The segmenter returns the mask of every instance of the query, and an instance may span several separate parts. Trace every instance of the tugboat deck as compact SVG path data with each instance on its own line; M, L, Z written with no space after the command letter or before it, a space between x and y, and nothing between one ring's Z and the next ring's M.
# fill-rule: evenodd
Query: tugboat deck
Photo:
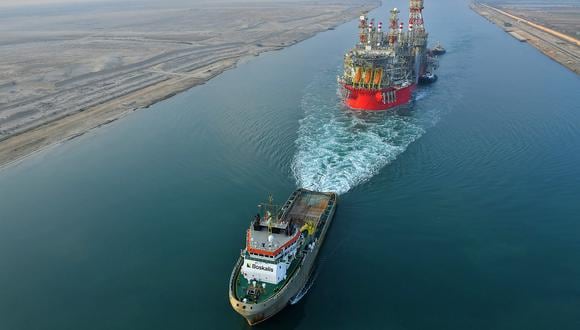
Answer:
M268 284L264 287L258 286L258 291L259 289L261 294L257 295L258 299L251 302L256 304L266 300L270 298L278 292L287 282L286 280L276 284ZM236 293L235 291L236 298L240 300L247 296L247 290L251 287L250 282L244 279L242 274L238 273L236 277L236 287L235 285ZM290 268L288 270L288 279L290 279L298 267L299 263L296 262L291 264Z
M319 220L324 211L328 207L329 198L327 195L321 194L315 194L309 193L307 194L302 194L298 195L285 216L285 218L291 219L295 223L302 226L307 221L315 221Z
M246 279L243 273L239 271L239 266L244 268L245 264L238 265L238 271L234 277L235 281L234 290L235 298L241 301L245 298L250 302L255 304L269 299L282 289L292 277L299 266L303 257L303 250L307 248L308 244L318 237L320 220L327 220L329 208L333 207L334 199L333 194L314 192L300 189L293 193L288 200L281 208L276 217L272 217L268 220L260 219L259 228L252 226L248 229L246 245L246 249L243 254L247 258L271 263L276 268L276 262L286 249L297 242L299 244L296 257L290 264L287 270L285 279L276 284ZM312 233L305 235L300 235L304 225ZM256 294L249 294L249 290L253 290ZM253 296L255 300L250 300Z

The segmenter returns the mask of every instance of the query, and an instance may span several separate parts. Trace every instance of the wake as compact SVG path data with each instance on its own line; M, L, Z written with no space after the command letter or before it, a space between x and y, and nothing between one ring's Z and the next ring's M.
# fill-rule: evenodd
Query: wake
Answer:
M299 123L298 137L296 141L297 150L292 163L292 171L298 186L318 191L332 191L341 194L370 179L399 155L405 151L408 145L423 135L427 127L434 124L434 113L428 111L422 114L416 111L402 108L397 111L367 112L356 112L345 109L336 93L336 83L331 79L325 79L326 83L318 79L307 88L308 92L304 95L301 103L305 116ZM423 91L419 91L415 99L421 99L429 96Z
M308 280L304 287L293 297L290 300L290 305L294 305L298 303L308 292L314 283L315 279L316 281L317 274L318 273L314 273Z

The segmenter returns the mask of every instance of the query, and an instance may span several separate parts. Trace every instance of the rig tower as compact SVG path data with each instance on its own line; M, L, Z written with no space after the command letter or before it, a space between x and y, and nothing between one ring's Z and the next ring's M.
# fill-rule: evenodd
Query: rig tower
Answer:
M398 26L399 24L399 20L398 15L399 11L397 8L393 8L390 12L391 14L389 22L388 41L389 46L392 50L394 48L398 38L399 33Z
M409 26L410 42L412 42L411 47L426 49L427 38L428 34L427 34L424 26L424 22L422 14L424 0L410 0L410 7ZM419 51L421 49L415 49L415 51Z
M359 24L359 41L362 46L366 45L368 38L368 34L367 30L368 26L368 18L365 11L360 17Z
M427 39L428 35L425 29L422 11L424 8L424 0L410 0L410 4L409 11L410 9L409 24L409 43L412 48L412 53L414 57L414 66L415 70L418 74L415 76L417 83L419 76L424 75L426 71L426 57Z

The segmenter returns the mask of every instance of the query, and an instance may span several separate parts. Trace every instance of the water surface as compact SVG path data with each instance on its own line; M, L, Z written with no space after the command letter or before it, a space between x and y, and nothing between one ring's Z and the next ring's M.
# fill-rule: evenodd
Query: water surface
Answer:
M468 9L466 0L442 0L424 10L432 42L439 39L449 50L442 60L438 83L420 90L418 99L410 108L393 113L365 114L349 112L340 106L336 85L343 54L356 40L355 21L278 52L264 54L198 87L6 169L0 172L0 328L13 330L66 329L174 329L247 328L243 320L231 310L227 298L227 280L244 241L244 233L258 202L271 192L282 201L297 185L341 191L340 205L321 255L316 281L305 297L260 328L493 329L580 329L580 173L580 78L526 44L520 43ZM386 21L389 7L407 8L404 1L390 1L374 14Z

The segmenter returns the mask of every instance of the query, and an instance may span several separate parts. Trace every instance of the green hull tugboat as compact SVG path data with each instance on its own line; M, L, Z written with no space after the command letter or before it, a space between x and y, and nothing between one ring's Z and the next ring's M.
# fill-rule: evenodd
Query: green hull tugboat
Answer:
M337 194L310 191L305 189L298 189L293 193L282 207L274 206L270 197L269 203L260 205L261 212L257 214L246 234L246 245L232 272L229 285L229 299L234 310L243 316L251 326L258 323L274 315L291 302L298 300L306 292L308 281L314 268L315 261L335 212L337 200Z

